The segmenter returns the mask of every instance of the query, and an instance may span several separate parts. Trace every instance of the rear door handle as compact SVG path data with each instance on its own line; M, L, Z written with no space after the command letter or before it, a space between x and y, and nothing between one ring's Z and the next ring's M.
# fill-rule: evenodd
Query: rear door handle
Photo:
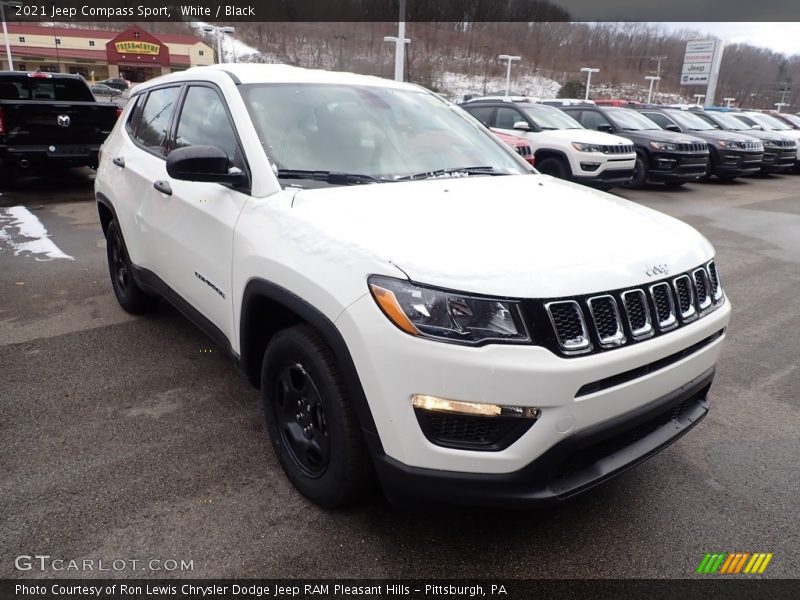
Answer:
M173 191L170 185L167 181L161 180L157 180L159 181L154 182L153 187L158 191L166 195L172 195Z
M114 165L115 165L121 168L125 168L125 161L124 157L115 157L112 161Z

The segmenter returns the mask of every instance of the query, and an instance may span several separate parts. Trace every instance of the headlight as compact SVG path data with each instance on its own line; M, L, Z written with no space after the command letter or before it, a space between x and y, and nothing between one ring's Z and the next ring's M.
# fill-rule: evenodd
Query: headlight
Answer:
M677 145L675 143L661 142L651 141L650 144L653 148L657 150L668 151L673 151L677 149Z
M478 297L421 286L402 280L372 275L368 282L373 297L386 316L400 329L412 335L451 342L477 344L488 341L515 342L529 342L530 338L523 323L518 302Z
M602 146L594 144L586 144L577 142L573 142L572 145L576 150L583 152L603 152Z
M773 148L779 146L778 142L774 140L765 140L763 143L764 147L769 147Z
M723 148L739 148L743 147L741 142L737 141L728 141L720 140L719 142L718 140L718 145Z

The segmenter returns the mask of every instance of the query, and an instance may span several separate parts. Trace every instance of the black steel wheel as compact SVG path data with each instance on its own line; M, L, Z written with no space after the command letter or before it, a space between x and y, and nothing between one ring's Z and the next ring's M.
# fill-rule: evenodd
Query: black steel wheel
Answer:
M315 329L308 325L298 325L276 333L267 346L262 365L261 388L268 431L273 448L284 472L297 490L314 502L324 507L340 507L360 499L371 488L372 474L371 463L365 447L360 425L333 352Z

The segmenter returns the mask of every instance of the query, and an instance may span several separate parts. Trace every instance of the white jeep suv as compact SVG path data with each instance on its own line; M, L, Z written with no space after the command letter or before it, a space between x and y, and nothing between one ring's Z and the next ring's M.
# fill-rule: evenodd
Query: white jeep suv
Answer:
M636 154L633 142L626 138L611 134L588 129L571 116L557 108L521 97L511 97L503 99L476 98L460 105L486 125L503 133L520 136L530 144L534 154L536 167L541 172L552 176L606 189L629 183L633 180L636 163Z
M524 506L571 497L653 455L693 427L708 412L707 396L731 311L719 282L712 245L691 227L654 211L603 193L540 174L458 107L417 86L370 77L281 66L235 64L191 69L139 84L103 150L96 180L96 194L114 293L124 309L136 314L152 309L158 295L169 300L225 349L262 395L270 438L284 471L298 490L320 505L338 506L359 498L375 475L392 501L435 501Z

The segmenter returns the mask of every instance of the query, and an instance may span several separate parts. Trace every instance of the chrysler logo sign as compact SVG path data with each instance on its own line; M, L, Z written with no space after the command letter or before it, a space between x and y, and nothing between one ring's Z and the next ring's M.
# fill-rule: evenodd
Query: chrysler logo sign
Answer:
M58 126L63 127L69 127L71 122L70 116L66 115L59 115L57 118L57 122Z

